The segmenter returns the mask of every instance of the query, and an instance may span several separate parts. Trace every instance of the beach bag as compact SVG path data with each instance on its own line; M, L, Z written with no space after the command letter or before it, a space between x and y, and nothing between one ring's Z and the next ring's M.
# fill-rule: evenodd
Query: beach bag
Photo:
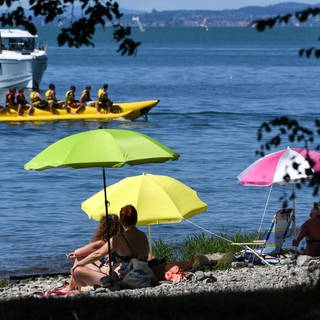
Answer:
M155 280L155 277L153 272L149 266L147 261L142 261L135 258L132 258L129 263L128 268L128 272L124 277L121 282L121 286L132 289L137 288L141 288L150 287L154 284Z
M112 273L112 277L109 275L107 275L101 278L100 281L101 285L106 288L109 288L113 286L119 282L120 280L119 276L118 275L114 270Z

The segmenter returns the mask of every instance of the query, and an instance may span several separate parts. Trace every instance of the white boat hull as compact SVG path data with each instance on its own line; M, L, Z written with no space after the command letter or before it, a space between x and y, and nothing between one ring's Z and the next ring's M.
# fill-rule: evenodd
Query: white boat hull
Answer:
M5 88L14 86L18 86L28 88L32 88L34 84L40 84L43 74L46 69L47 65L47 54L43 51L42 53L40 50L38 54L34 54L24 55L21 57L12 54L12 57L2 58L0 54L0 88Z

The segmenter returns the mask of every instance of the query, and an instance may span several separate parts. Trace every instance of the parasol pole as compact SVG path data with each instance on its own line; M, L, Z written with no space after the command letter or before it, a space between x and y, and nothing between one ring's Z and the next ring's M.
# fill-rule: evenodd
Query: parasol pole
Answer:
M108 247L108 254L109 266L110 282L111 286L113 285L112 268L111 250L110 249L111 245L110 244L110 239L109 224L108 209L108 205L106 189L106 176L105 169L103 166L103 176L104 194L105 203L106 221L106 232Z
M294 221L293 228L293 235L295 239L296 237L296 232L295 223L296 213L296 209L295 192L295 183L293 183L292 186L292 196L293 200L292 198L293 214L293 223Z
M292 198L293 211L293 215L295 215L295 208L296 204L295 199L295 183L293 183L292 186L292 194L293 200Z
M149 242L150 252L150 256L152 256L152 237L151 230L151 226L149 223L148 228L148 232Z
M296 209L295 192L295 183L293 183L292 186L292 203L293 209L292 220L292 231L293 239L296 239ZM295 246L294 249L294 254L296 258L298 253L297 249L297 246Z

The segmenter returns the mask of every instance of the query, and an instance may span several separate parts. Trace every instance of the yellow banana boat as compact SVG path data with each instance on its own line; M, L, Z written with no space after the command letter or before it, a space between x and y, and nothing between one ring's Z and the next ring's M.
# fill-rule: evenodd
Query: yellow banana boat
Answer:
M144 117L147 119L148 112L161 100L149 100L147 101L134 102L118 103L114 103L110 113L106 113L103 109L99 115L96 109L94 106L86 106L85 110L79 114L68 114L65 109L57 109L57 114L53 114L48 111L36 108L33 114L29 116L25 114L25 115L18 116L17 111L11 110L8 112L0 114L0 122L10 122L33 121L45 121L68 120L80 120L93 119L112 120L116 119L121 118L129 120L134 120L140 117Z

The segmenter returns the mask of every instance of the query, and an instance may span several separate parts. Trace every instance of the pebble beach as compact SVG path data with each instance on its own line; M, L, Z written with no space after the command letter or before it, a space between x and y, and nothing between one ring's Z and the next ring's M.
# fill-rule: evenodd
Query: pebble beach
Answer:
M194 294L213 292L245 292L266 289L281 289L293 287L313 287L318 283L320 276L320 260L305 256L301 256L295 261L285 260L280 264L269 266L258 266L232 267L226 270L216 270L207 272L199 271L192 273L189 279L177 283L166 281L162 281L156 286L151 288L118 290L111 290L107 288L100 287L95 289L91 287L85 288L86 290L64 296L43 296L47 298L75 299L83 297L103 297L118 298L127 297L136 298L147 297L180 296ZM0 300L6 300L37 297L37 292L44 292L62 286L68 277L60 275L55 276L43 276L18 280L7 280L0 289Z

